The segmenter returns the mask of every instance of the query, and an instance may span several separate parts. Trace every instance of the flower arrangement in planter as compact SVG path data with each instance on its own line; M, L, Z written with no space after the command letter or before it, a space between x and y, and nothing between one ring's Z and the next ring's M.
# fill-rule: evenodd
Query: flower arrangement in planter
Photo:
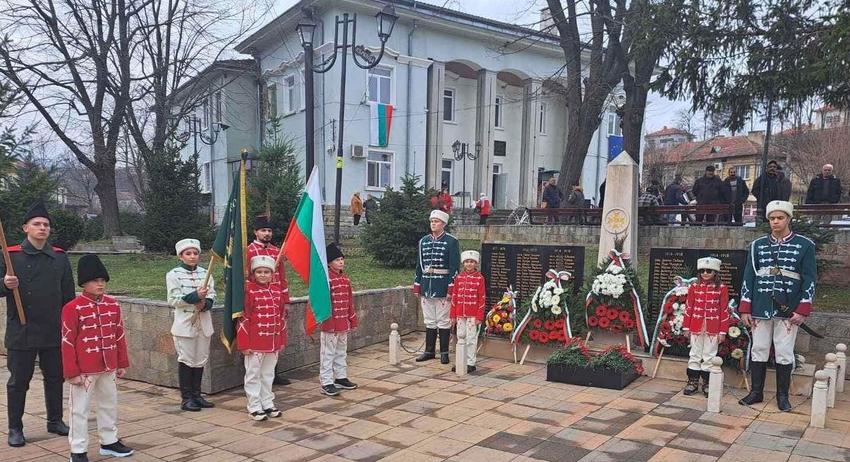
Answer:
M586 322L589 329L596 329L609 331L616 334L636 332L638 343L642 348L648 344L647 332L640 300L636 273L629 260L629 256L615 249L610 251L608 259L600 265L586 298L585 305Z
M485 335L510 338L515 326L516 308L516 294L510 286L504 293L502 299L494 305L488 312L485 317Z
M738 317L735 316L735 323L730 326L723 342L718 345L718 356L722 358L725 365L742 371L748 369L749 358L749 354L751 346L751 340L749 331Z
M565 346L554 352L547 361L547 381L551 381L578 385L617 389L622 389L644 373L642 362L630 353L624 345L614 345L595 355L588 351L581 338L572 338L566 342Z
M664 296L656 325L650 350L654 355L659 354L662 348L667 350L667 353L677 356L687 356L689 339L682 328L685 314L688 290L689 286L696 282L696 278L687 279L678 276L674 277L674 287Z
M566 343L572 336L567 303L569 298L568 293L562 286L563 283L569 281L572 276L570 272L551 269L546 273L548 280L536 290L519 323L514 330L511 340L515 344L521 342L542 344L555 343Z

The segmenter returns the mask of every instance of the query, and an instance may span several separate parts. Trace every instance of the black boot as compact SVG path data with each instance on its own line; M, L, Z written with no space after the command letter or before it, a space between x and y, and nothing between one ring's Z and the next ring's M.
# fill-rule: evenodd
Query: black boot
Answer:
M435 351L437 335L437 329L428 328L426 331L425 350L422 355L416 358L415 362L420 362L430 360L435 358Z
M684 395L689 396L695 394L699 389L700 371L688 368L687 369L687 383L683 391Z
M776 396L777 406L782 412L788 412L792 410L792 407L789 400L789 393L792 371L793 373L793 364L784 365L782 364L776 364L776 384L777 392Z
M440 351L440 360L441 364L450 364L449 351L449 342L451 333L451 329L439 329Z
M216 406L202 397L201 390L202 379L204 368L200 367L198 368L192 368L192 396L195 402L199 407L204 408L212 408Z
M763 393L767 363L765 362L757 362L753 361L750 363L751 383L751 390L749 394L743 398L739 400L739 404L746 405L750 405L762 402L764 397Z
M7 386L7 415L9 428L8 441L9 446L16 447L24 446L26 442L23 432L23 425L22 418L24 413L26 398L26 391L18 391L10 390Z
M26 440L22 429L18 428L10 428L8 435L8 445L11 447L21 447L26 444Z
M700 371L701 384L701 388L703 393L705 397L708 397L709 392L709 388L710 372L708 371Z
M47 432L62 436L67 436L69 432L69 428L63 421L63 381L61 377L54 377L50 380L44 379L44 391L47 416Z
M196 412L202 410L198 403L197 404L193 398L192 387L192 368L182 363L178 363L179 367L178 372L179 384L182 402L181 403L181 410L188 411Z

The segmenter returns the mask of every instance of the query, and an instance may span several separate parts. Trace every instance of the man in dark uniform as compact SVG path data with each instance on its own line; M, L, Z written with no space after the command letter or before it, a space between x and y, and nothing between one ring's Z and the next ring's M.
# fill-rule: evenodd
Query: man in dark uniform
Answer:
M4 275L0 290L0 296L6 296L7 316L6 323L5 346L7 350L7 366L11 374L7 384L8 444L14 447L25 446L22 418L27 394L37 358L43 376L47 418L47 431L59 435L68 435L68 428L63 421L63 374L60 349L60 319L63 305L75 297L75 289L71 267L67 255L61 250L46 243L50 233L50 219L44 204L39 202L30 207L24 219L23 230L27 236L20 245L8 247L16 276L7 275L4 263L0 259L0 274ZM26 321L26 325L21 325L12 293L15 288L19 289Z

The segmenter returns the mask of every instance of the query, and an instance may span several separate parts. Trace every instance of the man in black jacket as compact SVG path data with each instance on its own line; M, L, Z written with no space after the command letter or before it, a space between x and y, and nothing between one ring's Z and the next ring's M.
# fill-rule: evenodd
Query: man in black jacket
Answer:
M822 173L812 179L807 191L806 200L806 204L835 204L840 202L842 191L840 180L833 175L833 165L829 164L825 164L822 168ZM832 215L824 215L819 218L822 223L831 223Z
M729 199L725 185L721 179L715 175L715 167L712 165L707 165L704 176L696 180L693 187L693 191L698 205L723 204L729 204ZM716 219L716 215L708 214L696 214L696 220L698 223L703 222L713 223Z
M7 364L10 374L7 384L8 444L14 447L25 446L22 418L25 407L26 396L33 374L36 357L43 376L47 419L47 431L59 435L68 435L68 428L62 420L63 410L63 373L60 349L60 322L62 306L76 296L71 267L67 256L62 250L47 243L50 232L50 218L44 205L39 202L30 207L24 219L23 229L26 235L21 245L8 247L16 276L9 276L1 259L0 274L4 275L0 289L0 296L5 296L7 311L5 342L7 353ZM25 326L21 324L12 292L16 287L19 291L26 320Z
M732 208L732 215L726 221L731 225L734 219L735 226L743 226L742 218L743 204L749 196L750 192L745 180L737 176L734 168L730 168L727 177L724 181L725 186L730 199L730 204Z
M784 177L779 175L779 165L777 161L772 160L767 163L767 169L766 173L761 175L755 180L751 193L756 197L759 216L763 219L765 218L766 205L770 202L776 200L788 200L782 198L785 194L784 188L782 184Z

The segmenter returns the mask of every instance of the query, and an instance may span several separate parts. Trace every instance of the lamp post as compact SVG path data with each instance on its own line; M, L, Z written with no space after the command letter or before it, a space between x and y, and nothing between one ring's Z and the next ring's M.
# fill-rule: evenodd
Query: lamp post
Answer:
M480 142L476 142L474 152L469 150L469 144L460 142L458 139L452 145L452 149L455 161L463 161L462 188L463 188L462 205L464 216L467 214L466 207L466 163L467 159L474 161L479 157L482 147Z
M193 138L193 152L196 160L198 156L198 140L208 146L214 145L218 139L219 133L228 129L229 125L219 122L212 123L206 128L201 129L201 119L192 114L185 117L186 126L186 130L178 134L172 134L173 138L182 143L187 143L190 138ZM211 149L210 156L210 182L212 202L210 209L210 220L211 224L215 224L215 181L213 181L215 169L215 160L213 157L213 152ZM175 120L176 118L170 119Z
M304 17L297 28L305 53L305 75L306 121L305 126L307 143L305 142L307 175L311 172L314 160L313 133L314 129L313 104L313 73L325 73L332 69L336 61L338 53L341 49L341 71L339 121L339 130L337 142L334 229L334 242L339 243L339 235L343 157L343 148L345 112L345 98L348 48L351 49L354 63L361 69L371 69L378 65L385 52L385 45L391 34L398 16L395 15L394 8L388 4L375 15L377 22L377 33L381 44L380 51L376 56L362 45L356 45L357 16L346 13L335 17L334 49L332 54L319 64L313 64L313 37L316 25L312 15L312 10L306 9ZM351 28L351 40L349 43L349 28ZM342 28L342 41L338 39Z

